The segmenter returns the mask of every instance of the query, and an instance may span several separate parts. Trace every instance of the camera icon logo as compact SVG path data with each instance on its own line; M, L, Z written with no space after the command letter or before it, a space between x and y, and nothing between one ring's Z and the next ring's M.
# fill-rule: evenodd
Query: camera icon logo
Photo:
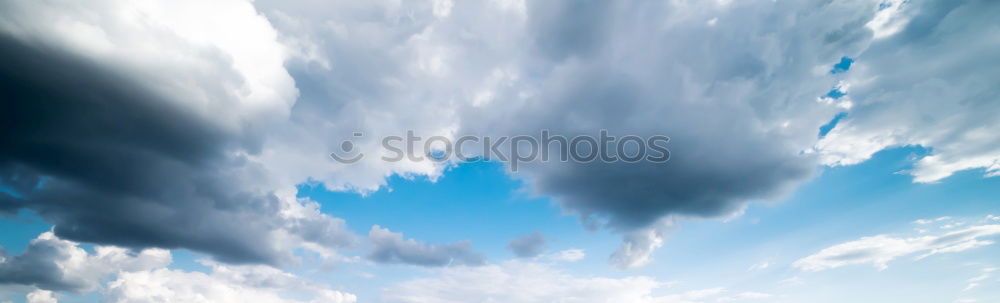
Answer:
M364 153L356 151L354 143L350 140L346 140L341 143L341 152L333 152L328 155L336 161L341 163L350 164L357 162L364 158ZM359 132L356 132L352 134L355 137L363 137L363 133Z

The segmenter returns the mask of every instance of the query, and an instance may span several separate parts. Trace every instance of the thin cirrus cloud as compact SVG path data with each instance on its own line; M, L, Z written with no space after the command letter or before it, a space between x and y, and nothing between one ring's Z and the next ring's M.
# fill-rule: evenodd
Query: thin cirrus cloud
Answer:
M566 301L586 303L595 302L633 302L637 303L670 302L759 302L763 299L770 298L771 294L760 292L737 292L719 287L662 294L670 283L660 281L646 276L608 277L590 277L574 276L542 263L515 261L476 267L462 267L444 268L430 277L407 280L391 286L382 294L385 302L463 302L471 298L488 298L492 301L503 302L536 303L559 301Z
M917 260L938 254L960 252L996 243L990 239L1000 235L1000 224L982 224L933 235L925 235L906 237L883 235L870 236L832 246L819 251L814 254L795 261L792 266L805 271L822 271L850 265L869 264L881 270L887 269L889 262L903 257L912 256Z

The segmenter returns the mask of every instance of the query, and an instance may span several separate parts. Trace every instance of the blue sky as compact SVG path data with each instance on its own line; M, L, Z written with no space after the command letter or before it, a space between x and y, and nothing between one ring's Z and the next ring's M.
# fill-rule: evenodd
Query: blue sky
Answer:
M72 5L59 0L0 1L0 91L0 303L107 302L421 303L508 302L518 303L935 302L1000 302L1000 202L1000 70L999 1L820 0L670 1L599 2L498 0L331 1L287 0L100 0ZM462 145L464 155L491 161L470 161L447 152L467 138L493 146ZM389 156L404 145L407 153L442 156L442 161ZM537 145L549 135L568 139L564 145ZM413 136L414 142L392 146L390 138Z

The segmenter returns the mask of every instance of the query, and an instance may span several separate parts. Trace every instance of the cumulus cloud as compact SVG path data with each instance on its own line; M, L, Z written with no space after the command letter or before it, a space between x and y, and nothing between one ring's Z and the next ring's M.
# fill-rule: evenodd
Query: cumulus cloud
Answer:
M164 267L171 263L171 255L168 251L160 249L146 249L135 253L124 248L109 246L95 246L92 253L80 247L74 242L60 239L51 232L44 232L30 242L22 254L0 260L0 284L16 284L33 286L46 290L64 290L78 292L87 292L97 290L104 279L122 271L133 271ZM42 292L35 294L39 298L51 298L51 292Z
M666 163L549 162L524 164L513 176L522 179L534 193L551 197L565 210L579 215L588 226L604 226L626 238L613 259L624 267L642 266L662 243L663 230L652 229L663 217L721 217L739 214L750 201L775 200L814 175L817 164L844 165L858 163L881 149L915 143L935 148L934 155L920 160L914 173L918 182L938 179L957 169L994 166L990 118L998 111L988 100L997 96L985 79L995 79L987 63L964 69L981 58L992 58L993 40L972 38L989 34L988 19L997 5L989 1L940 4L859 0L776 3L772 1L616 3L584 4L565 2L529 3L523 5L455 3L447 7L428 3L380 3L369 7L336 3L324 8L264 1L259 6L288 40L309 42L321 62L290 66L303 94L292 115L327 134L324 138L344 138L341 126L363 129L369 134L398 135L410 128L425 135L536 135L541 128L563 136L593 135L603 128L616 135L670 135L671 160ZM425 163L376 163L365 160L351 176L367 176L355 186L370 190L387 173L441 174L440 167ZM294 158L272 158L307 172L333 188L352 181L328 168L301 163ZM310 140L276 147L272 154L306 154L315 149L330 149L335 142ZM848 114L822 139L817 138L818 129L846 110ZM970 52L964 52L958 39L977 41ZM973 110L975 119L947 118ZM360 146L372 149L374 140L361 140ZM942 108L931 115L922 115L925 108ZM925 117L951 122L922 123ZM855 63L848 68L840 63L847 57ZM359 37L372 37L365 43L351 43ZM918 98L924 107L909 106ZM337 122L318 123L334 116ZM835 87L838 97L828 96Z
M463 241L451 244L426 244L413 239L404 239L402 233L396 233L375 224L369 232L369 239L374 247L367 257L371 261L379 263L400 263L424 266L469 265L484 265L484 256L472 250L471 242Z
M537 231L532 233L523 235L511 240L506 247L513 252L517 256L523 258L530 258L535 257L543 253L545 249L546 241L545 236Z
M355 295L334 290L322 285L302 279L269 266L250 265L238 266L230 266L208 263L211 268L211 273L191 272L161 268L154 270L127 272L120 274L116 280L109 282L104 297L109 302L234 302L303 303L309 302L352 303L357 300Z
M881 9L878 1L811 1L777 4L772 1L708 2L607 3L584 5L562 2L509 5L454 3L443 15L429 4L383 4L373 7L334 4L324 9L264 2L261 9L276 20L277 28L296 39L313 41L318 53L328 58L330 70L305 66L290 67L303 85L302 109L343 118L351 125L391 135L410 127L429 135L532 135L542 128L564 136L594 134L603 127L616 134L669 135L672 160L666 163L528 163L516 173L537 194L553 197L564 209L597 226L605 226L628 237L616 258L638 266L661 244L662 234L645 232L663 217L717 217L738 214L749 201L776 199L813 175L817 163L832 165L858 163L835 160L837 150L874 152L894 145L869 137L843 141L850 129L879 132L896 124L858 126L879 101L872 93L911 92L910 81L896 81L897 67L921 68L928 57L915 57L908 63L891 52L929 55L944 50L947 56L975 60L980 54L955 53L958 48L908 51L920 34L975 24L956 17L936 23L952 9L983 12L975 16L986 18L995 5L987 1L964 4L925 4L915 10L903 2ZM817 129L843 110L850 110L845 121L817 143ZM389 169L366 161L358 174L402 172L402 166ZM979 69L951 83L978 83L967 79L994 79L982 64ZM817 102L835 86L848 95L835 102ZM846 56L856 59L853 66L833 74L831 70ZM355 112L382 118L379 125L353 118ZM436 169L408 164L411 172L437 174ZM377 37L364 44L346 43L359 36ZM927 71L955 69L959 66L940 63ZM991 29L984 27L962 31L971 36ZM984 105L979 112L984 118L997 111ZM989 50L991 41L978 41L976 49ZM981 96L990 96L989 85L982 85ZM375 69L363 69L368 62L380 62ZM905 73L912 78L926 73L916 70ZM904 107L909 98L891 98ZM896 119L870 118L871 124ZM948 89L950 94L966 94L962 89ZM335 185L336 176L320 179ZM868 149L852 143L875 144ZM904 123L921 123L917 116ZM405 25L397 22L406 11ZM987 162L961 156L964 161ZM930 127L912 130L919 135ZM882 80L901 85L879 85Z
M775 199L812 175L816 159L800 152L815 143L817 129L840 109L811 101L828 91L835 79L826 72L849 50L859 48L870 31L861 23L876 14L876 4L862 1L839 5L810 2L777 5L769 1L731 3L727 6L705 3L582 4L563 2L527 5L455 3L443 14L429 3L378 3L368 6L335 2L323 7L258 0L259 9L270 18L285 40L313 46L310 53L326 60L307 60L289 65L302 94L292 113L301 126L290 130L289 143L265 148L264 158L306 172L327 186L369 189L390 173L440 174L439 168L425 163L378 163L369 157L352 167L351 174L337 174L342 168L328 168L303 160L316 150L332 150L350 127L365 130L365 136L354 143L363 149L377 147L372 137L401 134L410 129L425 136L494 135L533 135L543 128L561 136L594 135L603 127L618 135L670 135L672 160L665 164L635 163L529 163L516 174L537 194L553 197L566 211L581 215L591 226L606 226L623 234L650 226L667 215L714 217L738 213L749 200ZM295 129L324 133L319 137L299 136ZM804 16L775 18L788 11ZM711 17L719 20L713 27L704 24ZM649 26L631 20L645 20L658 26ZM830 32L826 37L811 32Z
M595 277L583 277L571 275L545 264L528 262L509 261L502 264L474 267L463 267L442 269L435 277L416 279L402 282L386 289L383 293L383 299L388 302L410 302L433 303L458 302L513 302L522 303L545 302L572 302L576 303L599 302L662 302L703 302L732 301L767 297L762 293L743 293L731 294L723 288L717 288L694 290L675 294L653 295L668 284L648 277L634 276L619 278Z
M130 247L187 248L208 253L228 262L292 263L295 249L305 248L327 256L352 243L354 235L345 229L343 220L320 213L317 203L294 198L294 185L302 180L282 179L271 164L254 160L266 140L264 130L287 118L298 94L293 79L284 68L287 52L267 20L258 14L250 1L231 0L208 3L199 1L145 2L102 0L82 6L54 1L2 2L0 29L0 51L6 59L0 67L1 120L5 121L0 140L5 147L0 153L0 181L13 191L0 195L0 213L23 208L33 210L54 226L54 233L64 239Z
M814 254L798 260L793 263L796 268L806 271L819 271L857 264L870 264L881 270L888 268L888 262L898 258L916 254L916 259L920 259L937 254L958 252L993 244L993 240L981 239L1000 235L1000 225L991 224L973 226L941 234L913 237L898 237L887 235L881 235L866 237L828 247Z
M270 266L260 265L224 265L209 261L201 261L211 269L209 273L181 271L166 268L171 262L171 252L160 249L150 249L134 252L124 248L111 246L95 246L92 253L80 247L78 243L57 238L52 232L45 232L30 242L23 254L7 258L0 263L0 284L17 284L40 288L27 293L27 302L56 302L54 291L71 291L79 294L98 292L107 302L192 302L199 301L222 302L322 302L347 303L357 301L354 295L331 289L327 286L303 279Z

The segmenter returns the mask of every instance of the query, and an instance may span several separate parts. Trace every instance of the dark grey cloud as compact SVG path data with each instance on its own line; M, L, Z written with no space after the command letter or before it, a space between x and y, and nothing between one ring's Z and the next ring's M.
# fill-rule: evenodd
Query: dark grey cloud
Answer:
M615 4L592 12L584 3L546 4L528 8L585 12L578 14L531 12L527 16L558 16L567 20L531 23L529 37L549 43L526 56L519 84L495 87L492 93L498 102L464 111L460 133L491 135L537 134L541 128L563 136L596 135L605 128L613 135L668 136L671 159L665 163L548 162L524 164L513 176L523 179L536 194L552 197L563 209L580 215L589 226L602 226L626 235L623 248L613 259L622 264L644 264L655 247L662 246L665 224L657 223L672 217L718 218L738 214L752 201L776 201L816 173L817 156L805 152L815 141L816 130L839 110L815 101L837 81L828 71L840 58L864 47L865 21L872 18L878 8L861 4L836 6L820 1L804 1L776 7L768 3L734 2L724 5L677 5L665 2ZM603 26L599 29L581 28L563 41L545 33L565 32L564 25L594 19ZM796 18L786 17L787 12L795 12Z
M21 196L16 202L35 211L55 226L55 232L61 237L74 240L134 247L154 246L171 248L186 247L219 255L222 259L234 261L273 261L274 253L259 245L252 233L234 231L266 228L266 222L241 222L235 219L246 214L276 209L276 198L233 192L235 178L216 173L227 168L217 162L227 145L238 146L240 142L148 91L125 76L111 72L55 49L29 45L5 35L0 46L0 54L7 58L0 66L0 97L3 101L0 117L5 125L0 132L0 161L4 174L38 182L13 186Z
M544 252L546 245L546 238L542 233L536 232L523 235L511 240L507 246L516 256L523 258L530 258L535 257Z
M253 133L252 127L236 130L222 128L186 107L166 99L130 74L120 72L63 50L21 40L4 34L0 39L0 54L7 59L0 63L0 146L0 182L15 193L5 193L0 201L0 211L10 212L19 208L31 209L52 225L57 236L70 240L137 248L150 247L185 248L208 253L223 261L277 263L290 260L290 249L269 242L275 230L286 229L306 239L330 247L343 247L351 242L351 234L344 229L342 220L323 216L291 219L279 217L278 213L284 206L271 189L254 187L267 185L264 169L244 158L230 156L240 152L252 154L260 149L260 137Z
M369 232L369 239L374 247L367 257L369 260L379 263L399 263L424 266L469 265L482 265L485 261L482 255L473 251L470 241L463 241L451 244L426 244L413 239L404 239L402 233L396 233L375 224Z
M614 2L598 1L545 1L541 2L528 2L528 17L529 31L534 37L534 44L542 54L555 60L561 60L571 56L586 56L597 52L600 48L610 46L603 43L607 40L604 36L613 34L607 25L613 15L607 12L616 8Z

